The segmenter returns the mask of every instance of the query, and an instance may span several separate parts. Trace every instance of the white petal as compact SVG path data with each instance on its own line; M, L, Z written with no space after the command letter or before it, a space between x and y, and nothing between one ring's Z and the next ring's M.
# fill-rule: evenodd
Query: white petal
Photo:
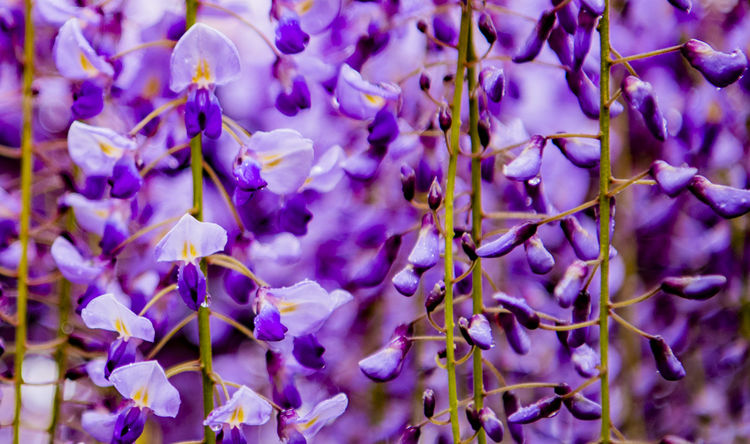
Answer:
M85 324L90 328L95 328L118 332L125 339L133 337L152 342L154 338L154 328L150 320L144 317L137 315L117 300L113 294L104 294L93 299L82 311L81 316Z

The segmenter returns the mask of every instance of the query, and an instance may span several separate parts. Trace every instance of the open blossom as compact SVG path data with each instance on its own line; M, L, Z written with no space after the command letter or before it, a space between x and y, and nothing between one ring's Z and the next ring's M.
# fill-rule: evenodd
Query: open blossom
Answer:
M373 84L362 78L360 73L347 64L343 64L340 70L336 90L336 98L338 102L340 111L345 115L352 118L363 120L371 118L390 101L396 100L402 92L398 86L391 84Z
M53 49L56 66L61 75L72 80L84 80L101 75L110 76L114 74L113 68L102 56L98 55L83 35L78 19L72 18L65 22L58 32Z
M176 388L169 382L163 369L156 361L143 361L118 368L111 373L110 380L119 393L125 398L131 400L136 407L149 409L158 416L174 418L177 414L180 406L180 397Z
M231 434L241 434L241 425L248 425L252 426L265 424L270 418L274 408L263 398L246 386L243 385L233 394L229 401L213 410L204 421L204 425L211 427L212 430L219 431L225 426L229 427Z
M278 427L280 437L288 439L288 442L299 443L308 442L324 427L332 422L346 411L348 404L348 398L344 393L340 393L330 398L323 400L316 405L306 414L300 417L292 410L285 410L280 413Z
M102 329L117 332L120 338L127 340L132 337L148 341L153 341L154 337L154 329L150 319L137 315L124 305L118 301L116 297L112 294L103 294L90 301L83 310L81 315L84 322L89 328Z
M63 237L57 237L53 243L51 249L52 256L58 268L65 278L75 283L82 284L88 284L95 280L104 270L103 266L89 259L85 259L72 243Z
M76 121L71 125L68 135L68 148L71 158L87 175L107 177L111 175L116 164L122 157L135 150L136 146L134 141L122 136L108 128L98 127Z

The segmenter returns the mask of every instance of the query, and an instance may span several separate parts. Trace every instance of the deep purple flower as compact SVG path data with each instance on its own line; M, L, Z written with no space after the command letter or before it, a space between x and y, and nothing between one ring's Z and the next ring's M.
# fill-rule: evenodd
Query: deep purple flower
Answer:
M719 275L704 275L701 276L668 277L662 280L661 285L662 291L687 299L698 300L705 300L712 297L724 288L727 281L726 277Z
M496 103L500 103L505 93L505 77L503 69L491 66L481 70L479 77L479 82L489 101Z
M624 78L621 87L623 92L623 96L630 106L636 109L642 116L647 127L654 136L659 140L664 141L667 135L666 122L662 114L652 90L650 83L643 81L637 77L632 75Z
M411 251L407 259L409 263L422 270L431 268L437 264L439 257L439 232L431 213L427 213L422 217L422 221L416 244Z
M71 109L74 119L88 119L97 115L102 111L104 104L104 93L102 88L94 82L86 80L74 91L73 96L74 101Z
M287 92L285 91L280 92L276 99L275 104L276 109L286 116L293 116L297 115L299 111L310 108L311 102L310 92L303 76L299 75L293 79L291 90Z
M418 289L421 275L420 271L410 264L407 264L403 269L394 275L392 282L398 292L405 296L413 296Z
M742 76L748 65L748 60L742 49L736 49L730 53L726 53L717 51L708 44L699 40L691 39L684 44L681 49L682 54L692 66L700 72L709 82L718 87L725 87L735 82Z
M536 311L529 306L525 299L512 297L502 292L494 293L492 298L502 305L502 307L510 311L516 318L520 324L529 329L537 329L540 323L540 318Z
M383 108L375 114L373 121L368 126L368 130L369 134L367 140L370 144L377 145L387 145L395 140L399 133L398 123L395 115L387 109Z
M484 258L491 258L503 256L513 250L514 248L523 243L536 233L537 228L537 224L531 222L527 222L513 227L506 233L496 239L482 245L476 250L477 256Z
M524 246L528 263L531 270L537 274L546 274L554 267L555 261L552 255L544 246L541 239L535 234L524 242Z
M115 164L112 171L112 176L110 180L111 186L111 195L113 198L126 199L132 198L141 188L143 184L143 179L135 164L134 158L127 156L123 156Z
M599 257L599 245L596 238L583 228L578 220L573 216L568 216L560 221L561 227L567 239L573 248L578 258L583 261L594 260Z
M559 305L563 308L570 307L580 290L584 279L588 272L588 266L582 261L576 260L567 268L562 278L555 287L553 294Z
M685 370L679 360L677 359L672 350L666 342L660 335L649 339L649 344L656 363L656 365L660 375L665 379L671 381L675 381L683 378L686 374Z
M514 314L502 312L496 315L497 322L503 329L505 333L507 341L513 350L520 355L524 355L528 353L530 349L530 339L525 331L516 320Z
M714 184L704 177L700 175L696 175L691 180L687 188L700 200L711 207L716 213L725 218L733 218L741 216L750 211L750 190L745 190L727 186Z
M503 440L504 430L503 424L497 417L494 411L488 407L484 407L479 411L479 416L482 427L489 437L495 442L500 442Z
M512 59L514 63L521 63L531 61L538 55L541 50L542 46L547 39L555 23L556 18L555 14L551 9L543 12L536 24L534 29L527 39L523 46Z
M591 43L591 37L599 15L592 12L586 7L581 7L578 16L578 21L574 36L574 55L572 68L576 70L580 69L583 64L585 58L589 51Z
M206 302L207 288L206 279L200 267L193 263L188 263L180 266L178 273L177 286L178 284L178 292L188 308L195 311Z
M401 325L395 330L393 339L383 348L363 359L359 361L359 368L367 377L377 382L386 382L395 379L400 373L402 369L405 356L411 346L411 342L408 338L409 328L404 325Z
M670 197L675 197L686 188L697 173L697 168L682 166L674 167L661 160L657 160L652 163L649 173L656 181L662 191Z
M527 181L538 175L541 167L543 150L546 144L546 138L535 134L524 147L520 154L511 162L503 167L503 173L508 179L519 181Z
M280 19L275 32L275 45L283 54L297 54L303 51L309 42L310 36L301 29L298 17L291 14Z
M146 410L139 407L127 407L118 414L114 426L112 441L113 444L130 444L136 441L143 432L147 417Z
M325 349L313 334L310 334L299 337L295 337L293 340L293 354L294 356L300 364L308 368L319 370L325 366L325 362L322 357L325 351Z

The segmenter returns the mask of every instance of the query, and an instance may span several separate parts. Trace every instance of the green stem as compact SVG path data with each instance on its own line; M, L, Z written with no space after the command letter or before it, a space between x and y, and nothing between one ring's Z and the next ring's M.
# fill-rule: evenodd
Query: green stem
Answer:
M471 160L471 179L472 187L471 202L472 224L472 237L476 245L480 245L482 236L482 221L483 215L481 185L481 158L479 154L483 149L479 138L478 129L479 115L477 98L475 94L469 94L469 132L471 143L471 150L474 155ZM484 400L483 365L482 350L475 346L473 356L473 365L472 374L473 382L474 404L477 410L482 409ZM481 263L481 259L476 258L472 278L472 314L481 314L483 309L483 303ZM468 36L467 62L468 91L475 91L477 81L476 64L472 62L476 60L472 29L470 20ZM481 428L477 436L477 443L486 444L486 435Z
M679 51L684 45L681 44L656 50L624 57L618 58L608 63L613 64L626 63L634 60L638 60L647 58L672 52Z
M467 3L462 9L454 94L451 111L452 119L450 134L449 161L446 183L445 208L445 259L444 266L446 290L444 316L445 314L446 346L446 368L448 375L449 405L452 435L454 443L461 443L460 428L458 416L458 407L454 345L453 287L454 281L453 250L454 226L454 203L457 157L460 150L459 144L461 120L461 113L464 73L466 68L468 43L471 24L471 6Z
M204 416L208 416L214 405L213 400L214 382L212 376L212 354L210 328L210 309L206 306L201 306L198 310L199 336L199 350L202 378L203 398ZM191 167L193 186L193 207L195 211L195 217L199 220L203 220L203 165L201 135L199 134L190 140L191 158ZM197 8L197 0L186 0L186 28L190 28L196 22ZM215 434L210 427L204 426L205 444L215 444L216 440ZM205 273L206 264L205 260L201 262L201 267Z
M34 72L34 26L32 18L32 0L25 0L24 5L25 20L24 51L22 114L21 173L21 205L19 237L21 248L21 255L18 268L17 323L15 334L16 355L14 361L14 397L15 401L13 425L13 444L18 444L20 436L21 392L23 381L22 369L25 352L27 335L28 262L28 249L30 225L32 170L32 126L33 110L32 83Z
M610 0L605 0L605 9L599 24L601 57L600 76L600 144L601 148L600 162L599 200L600 234L600 272L601 280L599 324L600 330L601 392L602 419L601 424L601 443L610 444L610 400L608 372L608 359L609 337L608 323L609 287L609 233L610 203L609 186L611 174L610 153L610 99L609 95L610 71L611 63L608 56L610 52L609 24L610 14Z

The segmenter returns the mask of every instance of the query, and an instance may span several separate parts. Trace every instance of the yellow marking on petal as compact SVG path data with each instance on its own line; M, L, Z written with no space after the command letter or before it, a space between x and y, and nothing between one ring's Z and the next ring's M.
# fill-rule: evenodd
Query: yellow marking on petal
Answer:
M201 59L196 67L196 71L192 79L192 82L201 86L206 86L212 83L211 76L210 68L208 63L205 59Z
M244 421L244 412L242 408L243 407L239 407L234 410L233 411L230 417L229 424L229 425L233 427L237 427L243 423Z
M115 328L118 333L123 337L130 337L131 335L129 331L124 323L121 318L117 318L115 321Z
M183 245L182 255L182 259L187 262L191 261L197 257L197 252L195 247L190 241L185 241Z
M97 209L99 210L94 210L94 214L98 216L98 217L105 218L109 216L109 212L107 210L103 209Z
M98 71L88 59L82 51L79 55L79 61L83 70L87 73L92 76L98 75Z
M385 104L385 99L379 96L368 94L364 93L366 94L363 94L364 98L372 105L376 107L380 107Z
M132 399L138 407L148 407L148 392L146 387L141 387L133 394Z
M118 157L122 154L123 150L119 148L113 146L107 143L99 141L98 144L101 151L106 155L110 157Z
M305 14L311 10L314 3L314 0L305 0L295 5L295 9L299 16Z
M298 304L291 302L280 301L278 304L278 308L280 313L290 313L296 311L298 307Z
M308 177L307 180L306 178L303 185L309 185L313 180L313 178L312 177Z
M301 430L305 430L308 429L314 425L321 418L318 416L316 416L311 419L303 424L301 424L298 426Z

